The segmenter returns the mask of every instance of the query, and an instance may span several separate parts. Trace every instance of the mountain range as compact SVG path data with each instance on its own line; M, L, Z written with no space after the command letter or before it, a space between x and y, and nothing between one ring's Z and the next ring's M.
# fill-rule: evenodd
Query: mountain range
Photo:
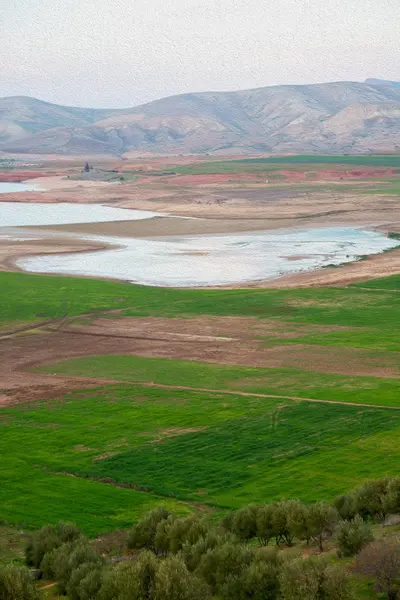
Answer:
M126 156L144 153L166 154L225 153L259 154L264 153L358 153L374 151L397 151L400 146L400 82L368 79L364 82L339 82L319 84L274 86L242 91L193 93L173 96L128 109L90 109L61 106L24 96L0 98L0 150L4 152L27 154L94 155Z

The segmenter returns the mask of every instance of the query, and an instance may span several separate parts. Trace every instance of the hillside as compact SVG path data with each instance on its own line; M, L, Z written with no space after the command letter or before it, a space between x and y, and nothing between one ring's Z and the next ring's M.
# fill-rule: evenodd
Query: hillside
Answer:
M344 82L311 85L266 87L247 91L184 94L163 99L130 109L116 110L79 109L56 106L28 98L4 98L0 103L0 150L19 153L99 154L121 155L131 152L150 152L166 154L242 152L251 154L263 152L282 153L314 152L337 153L363 153L371 150L391 151L400 145L400 87L394 82L368 80L364 83Z
M21 96L0 98L0 145L12 143L17 140L33 136L45 130L67 126L79 128L90 124L109 115L112 111L101 109L92 109L60 106L32 98Z

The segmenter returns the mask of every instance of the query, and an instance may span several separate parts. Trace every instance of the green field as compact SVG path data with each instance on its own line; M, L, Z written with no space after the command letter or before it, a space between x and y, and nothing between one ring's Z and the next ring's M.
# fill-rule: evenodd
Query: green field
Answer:
M150 287L67 277L54 277L0 272L1 289L6 291L0 294L0 325L4 327L16 322L22 323L62 316L66 313L70 316L119 309L124 309L122 314L129 316L191 317L197 315L236 316L249 316L293 322L372 328L379 331L383 328L391 331L400 329L400 304L391 290L400 289L400 275L342 288L292 289L286 290L189 290L180 290Z
M2 520L34 526L64 518L74 520L90 534L119 527L126 527L144 511L163 501L175 506L173 499L205 503L218 509L240 506L252 502L265 502L285 496L313 500L333 497L369 477L396 473L399 457L400 412L391 410L242 397L231 395L150 389L132 386L110 386L100 389L71 394L60 400L49 400L2 410L0 445L2 455L8 457L2 466L0 491ZM145 491L118 488L98 481L105 479L134 486Z
M370 155L362 156L340 155L325 156L321 155L296 155L294 156L288 156L264 158L253 158L233 160L209 161L184 165L171 166L174 172L181 174L198 174L251 172L255 173L260 172L272 172L286 167L292 170L306 170L331 167L335 168L364 166L365 167L400 167L400 155Z
M336 375L317 372L310 370L280 369L224 365L201 362L130 356L109 356L102 356L78 358L62 362L55 365L47 365L40 370L48 373L83 376L132 382L152 382L163 385L197 387L209 389L237 391L250 393L288 396L337 402L387 406L400 408L400 379Z
M37 400L0 409L0 452L2 460L0 475L0 520L29 529L61 519L75 520L89 535L128 526L149 509L163 502L182 513L201 508L219 513L253 502L261 503L284 497L298 497L306 501L331 498L370 478L397 475L400 456L400 379L343 375L296 369L273 369L134 356L84 357L41 367L41 371L115 379L122 383L71 393L58 398ZM282 327L282 337L261 338L266 346L308 344L329 355L331 348L364 349L372 357L380 352L397 360L400 335L400 275L348 287L281 290L174 290L64 277L1 273L0 324L2 329L64 315L75 316L89 313L107 317L106 311L121 309L117 316L155 316L189 318L200 315L256 317L258 323L268 319ZM173 387L169 389L145 387L148 382ZM272 394L277 398L247 396L243 393ZM343 326L344 329L316 330L319 326ZM209 390L178 389L178 385ZM283 336L292 329L299 337Z

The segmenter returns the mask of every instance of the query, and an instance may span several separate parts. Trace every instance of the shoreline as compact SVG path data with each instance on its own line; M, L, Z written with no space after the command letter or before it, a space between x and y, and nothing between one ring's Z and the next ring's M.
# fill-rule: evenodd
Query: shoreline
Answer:
M119 246L115 242L118 237L161 239L183 236L216 236L220 235L270 232L285 229L290 231L320 227L357 227L385 233L400 232L400 216L397 210L387 210L363 211L360 206L349 206L349 211L322 210L324 200L319 194L311 199L296 198L296 190L288 197L280 197L279 192L269 201L261 202L259 198L246 198L246 189L237 189L238 197L221 203L217 201L197 202L194 192L187 200L175 191L156 189L144 191L130 184L67 180L60 176L52 176L26 180L27 185L47 185L46 191L24 192L0 195L0 201L25 201L52 203L65 201L76 204L96 204L164 213L149 219L127 221L18 227L19 231L43 236L41 240L19 242L10 240L0 242L0 270L16 271L30 273L16 263L25 257L102 251ZM272 278L212 286L196 286L184 289L206 289L283 288L339 285L400 272L400 250L396 248L388 252L370 255L365 259L332 267L316 268ZM94 276L54 273L45 273L50 275L69 276L116 281L139 285L128 280ZM85 234L114 238L111 243L91 241L80 237ZM113 197L116 190L122 193L118 197ZM271 189L265 189L265 195L271 194ZM207 198L212 197L211 189Z
M276 277L217 285L181 286L160 285L136 282L129 279L112 277L70 273L50 272L41 273L27 270L18 265L18 261L24 258L32 256L45 256L49 254L57 255L105 251L114 248L122 248L123 244L109 243L104 241L86 240L75 233L65 238L58 238L55 234L40 240L24 241L23 244L11 241L5 244L0 244L0 270L7 271L16 271L25 273L67 277L75 277L117 282L129 284L165 288L190 289L277 289L303 287L339 286L398 273L400 272L400 246L374 254L370 254L367 258L329 267L312 268ZM21 228L28 234L43 228ZM2 257L1 249L6 246L6 255ZM295 255L292 260L299 260ZM375 229L384 226L380 225Z

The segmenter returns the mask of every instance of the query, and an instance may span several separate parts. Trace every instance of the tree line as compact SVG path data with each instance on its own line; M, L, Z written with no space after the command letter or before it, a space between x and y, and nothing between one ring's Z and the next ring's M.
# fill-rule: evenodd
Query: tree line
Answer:
M44 527L31 535L25 551L26 567L11 565L0 568L0 600L37 600L39 591L32 579L32 569L37 577L56 581L60 592L72 600L206 600L215 595L221 600L351 600L352 592L348 571L321 556L291 557L279 551L280 547L302 542L308 545L313 542L321 552L327 540L333 538L339 556L357 556L355 564L359 572L375 578L377 590L391 600L400 598L400 542L395 540L373 540L371 524L385 519L386 515L400 513L400 479L385 478L367 483L349 495L337 497L332 503L318 502L307 505L298 500L284 500L260 506L251 505L233 512L217 523L199 515L179 516L161 507L150 512L129 531L126 540L126 555L116 560L101 555L75 525L62 522Z

